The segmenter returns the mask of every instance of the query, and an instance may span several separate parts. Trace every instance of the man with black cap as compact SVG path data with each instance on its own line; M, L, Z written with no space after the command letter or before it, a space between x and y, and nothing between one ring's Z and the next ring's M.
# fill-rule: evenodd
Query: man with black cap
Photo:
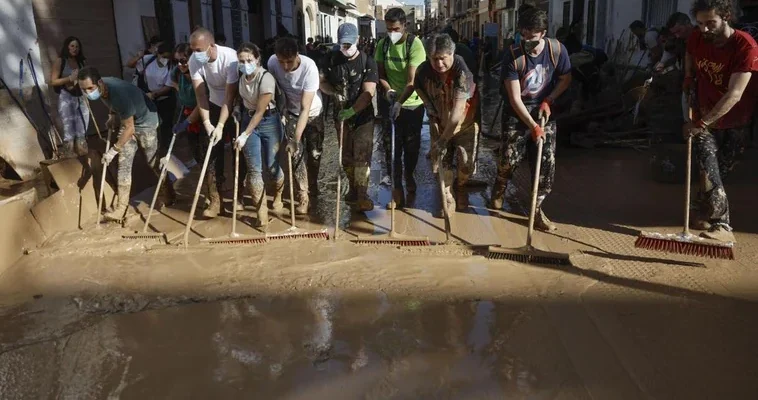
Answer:
M357 48L359 36L357 27L349 22L338 27L338 46L323 62L321 80L321 91L336 97L337 110L341 110L336 116L337 121L344 122L342 164L348 177L350 190L347 201L354 201L357 209L361 211L370 211L375 206L367 194L369 180L371 159L373 148L374 113L372 99L375 94L378 81L377 66L373 59Z

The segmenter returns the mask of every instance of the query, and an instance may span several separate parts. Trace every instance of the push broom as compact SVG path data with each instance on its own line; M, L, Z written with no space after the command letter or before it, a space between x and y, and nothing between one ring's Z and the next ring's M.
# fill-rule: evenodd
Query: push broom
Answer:
M214 147L213 139L209 139L208 147L206 151L198 182L192 204L183 236L184 248L187 249L189 245L189 233L190 233L199 197L205 177L211 153ZM236 209L236 204L234 206Z
M396 204L393 197L390 203L390 232L384 235L366 236L360 236L356 239L352 240L353 243L360 244L382 245L403 246L430 246L431 243L428 237L414 236L400 234L395 231L395 212ZM395 168L395 156L396 134L394 122L392 123L391 150L391 169L390 180L392 189L394 190Z
M241 235L236 232L237 214L239 179L239 166L240 148L235 148L235 165L234 186L232 220L231 234L222 237L205 239L201 240L201 242L211 244L259 244L266 243L267 239L265 235ZM235 127L235 142L239 135L239 122L235 115L234 119ZM266 200L264 195L263 202L267 201Z
M488 249L488 254L487 258L494 259L508 260L523 263L557 265L571 265L569 255L564 253L550 252L537 249L532 246L532 238L534 231L534 226L541 168L544 138L537 140L537 147L536 164L534 173L530 212L529 217L526 245L522 247L513 249L490 246ZM540 123L544 130L545 120L541 118Z
M292 155L289 150L285 150L287 153L289 187L290 205L291 227L282 232L276 234L266 235L268 239L276 240L285 239L322 239L327 240L329 239L329 235L326 229L314 231L309 231L296 227L295 209L294 202L294 185L292 167Z
M733 243L723 243L699 237L691 234L689 228L689 210L691 190L692 136L687 139L687 151L684 214L684 227L682 232L678 234L668 234L645 232L641 232L635 242L635 247L649 250L717 259L734 260ZM690 108L690 119L692 113Z

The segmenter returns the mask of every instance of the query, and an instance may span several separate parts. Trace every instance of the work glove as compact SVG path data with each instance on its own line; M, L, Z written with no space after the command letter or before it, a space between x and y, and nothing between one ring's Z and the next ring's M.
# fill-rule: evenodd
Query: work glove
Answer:
M246 133L242 133L242 134L238 136L234 143L234 148L238 150L242 150L250 134Z
M286 147L286 150L288 154L292 156L293 155L297 154L298 151L300 147L300 142L293 139L294 140L288 140Z
M356 115L356 112L353 107L349 107L351 108L341 110L338 115L339 120L343 121L348 119Z
M213 147L214 146L218 143L219 143L223 136L223 129L224 125L222 124L218 124L209 136L212 142Z
M548 120L551 114L551 106L554 102L548 98L545 98L542 102L539 108L539 118L543 118L546 120Z
M390 111L390 116L391 120L396 120L400 113L402 106L402 104L398 102L395 102L392 107Z
M211 136L213 132L215 129L214 125L208 120L203 121L203 125L205 129L208 136Z
M173 134L178 134L187 131L190 125L190 123L188 119L186 119L176 124L172 129Z
M115 149L115 145L108 150L106 152L103 156L101 161L104 166L105 166L109 165L112 161L118 154L119 152Z
M395 90L391 89L387 91L385 95L386 100L391 103L394 103L397 97L397 93Z
M531 130L531 135L534 142L538 142L538 140L543 139L544 139L545 135L544 129L538 124L536 124Z

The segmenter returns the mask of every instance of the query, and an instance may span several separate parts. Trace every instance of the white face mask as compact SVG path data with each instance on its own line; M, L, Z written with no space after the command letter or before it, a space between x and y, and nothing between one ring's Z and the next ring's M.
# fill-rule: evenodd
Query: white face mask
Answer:
M168 58L160 57L158 59L159 64L165 66L169 62Z
M358 50L356 45L352 44L350 48L346 49L341 47L340 50L347 58L351 58L356 54Z
M389 37L392 43L395 44L402 38L403 34L404 33L398 32L391 32L390 34L389 32Z

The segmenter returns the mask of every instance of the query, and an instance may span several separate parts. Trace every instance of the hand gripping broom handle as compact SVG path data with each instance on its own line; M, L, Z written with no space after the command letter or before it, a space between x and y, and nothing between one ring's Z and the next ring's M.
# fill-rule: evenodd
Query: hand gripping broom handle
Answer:
M527 247L531 247L532 243L532 238L534 230L534 224L540 177L544 138L540 138L537 142L537 151L534 175L533 181L534 180L532 191L531 204L526 244ZM540 125L543 130L546 122L544 118L540 118Z
M233 203L232 210L233 215L231 236L234 237L236 236L237 208L238 201L239 175L239 164L240 150L236 142L239 136L240 126L239 122L236 116L233 116L235 127L235 160L234 158L235 165L234 186ZM266 200L264 195L263 202L267 201Z
M102 172L100 186L100 190L98 196L98 209L96 222L96 226L100 226L101 217L103 201L104 197L104 189L106 182L107 165L101 162L102 166ZM106 141L106 145L105 149L106 153L110 147L110 140L112 132L108 129Z
M286 149L284 150L287 154L288 170L289 186L290 204L291 224L291 228L295 228L295 222L294 187L292 167L292 153Z

